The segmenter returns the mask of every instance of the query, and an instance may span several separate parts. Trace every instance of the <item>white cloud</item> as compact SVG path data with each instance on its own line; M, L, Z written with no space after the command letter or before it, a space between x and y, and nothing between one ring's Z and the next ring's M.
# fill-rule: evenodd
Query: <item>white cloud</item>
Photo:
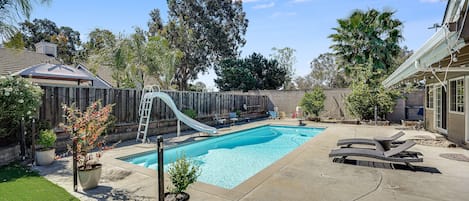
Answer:
M270 8L275 6L275 3L273 2L266 4L260 4L253 7L253 9L263 9Z
M443 2L446 0L420 0L420 2L425 3L434 3Z
M271 15L271 16L275 18L278 17L283 17L294 16L298 13L294 12L276 12Z

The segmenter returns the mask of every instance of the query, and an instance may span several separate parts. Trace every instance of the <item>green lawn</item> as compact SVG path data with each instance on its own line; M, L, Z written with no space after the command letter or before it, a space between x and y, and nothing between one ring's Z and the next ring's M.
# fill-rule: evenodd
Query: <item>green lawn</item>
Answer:
M19 200L32 201L42 201L40 200L48 201L61 200L59 201L74 200L79 200L67 192L62 188L52 183L44 178L40 176L36 172L32 171L25 167L15 164L6 166L0 168L0 201L15 201Z

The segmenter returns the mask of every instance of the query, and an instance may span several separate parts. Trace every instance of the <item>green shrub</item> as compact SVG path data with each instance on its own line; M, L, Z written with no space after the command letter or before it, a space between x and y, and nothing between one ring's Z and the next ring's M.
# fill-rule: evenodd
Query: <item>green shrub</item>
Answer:
M317 86L310 92L306 93L305 94L300 103L300 104L305 112L309 115L313 114L317 117L318 117L320 112L324 109L324 102L326 98L326 97L322 88Z
M200 168L187 159L183 153L170 167L168 171L168 173L170 176L171 181L174 187L170 190L170 192L175 193L180 193L186 190L189 185L195 182L200 174Z
M28 80L20 77L4 76L0 76L0 122L2 122L2 126L0 128L0 138L5 137L16 134L16 133L11 131L17 130L15 128L19 127L19 123L22 118L28 119L37 115L37 109L40 105L43 92L41 88Z
M48 148L52 148L55 144L56 139L56 135L54 131L51 129L47 129L49 130L41 130L40 133L38 141L38 144L42 145L44 149Z
M391 89L385 89L382 85L375 88L373 88L364 83L358 82L352 85L352 92L347 96L346 101L346 105L349 112L353 115L361 119L368 120L374 119L374 107L377 106L378 108L378 116L382 117L386 114L392 112L396 99L400 97L399 91Z
M183 113L189 117L193 119L195 119L197 116L197 114L195 110L190 109L187 109L183 110Z

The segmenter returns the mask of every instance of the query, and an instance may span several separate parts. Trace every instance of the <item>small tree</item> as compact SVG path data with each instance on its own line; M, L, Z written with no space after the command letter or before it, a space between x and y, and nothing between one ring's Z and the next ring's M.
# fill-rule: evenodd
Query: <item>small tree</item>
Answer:
M89 170L94 168L102 154L102 151L109 148L104 146L104 141L101 136L111 122L109 121L109 117L112 111L113 104L109 104L103 107L102 106L100 100L96 101L89 106L83 112L73 104L71 106L63 105L64 113L65 111L66 124L62 124L61 127L71 134L72 140L77 140L76 151L78 153L77 160L79 170ZM90 152L97 147L99 148L97 153L93 156Z
M374 119L374 109L376 105L378 108L378 116L383 116L388 113L393 111L393 108L395 104L395 100L400 97L399 91L390 89L385 89L382 85L374 89L367 84L361 82L357 82L352 85L352 92L348 95L346 99L347 107L348 111L353 115L361 119L369 120Z
M182 154L179 159L176 160L171 166L168 171L168 173L170 176L171 181L174 187L169 190L173 193L181 193L185 191L189 185L195 182L200 174L200 167L194 164L186 158L185 154Z
M304 110L307 114L308 115L314 114L317 118L318 117L320 112L324 109L324 102L326 97L322 88L317 86L310 92L306 93L305 94L300 103Z

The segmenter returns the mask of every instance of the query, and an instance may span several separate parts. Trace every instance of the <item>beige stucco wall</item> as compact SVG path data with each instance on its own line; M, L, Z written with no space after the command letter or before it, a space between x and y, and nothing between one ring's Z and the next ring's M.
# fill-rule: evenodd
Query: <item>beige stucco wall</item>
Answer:
M462 114L449 113L448 116L448 130L447 128L448 133L448 137L452 140L457 143L463 143L465 140L465 116Z
M466 126L465 118L465 114L460 114L449 112L450 110L449 105L450 107L450 93L447 93L447 98L448 102L447 107L447 131L448 137L451 141L469 148L469 145L467 145L465 140L466 136L465 130L467 125ZM425 112L425 121L426 129L430 131L436 131L434 124L434 113L433 115L434 110L430 110L426 109ZM464 73L448 73L447 80L454 78L458 78L465 75ZM439 83L436 79L427 79L427 84ZM469 101L469 97L465 97L465 101ZM468 108L464 108L467 110ZM426 95L425 98L426 100Z
M425 109L425 128L430 131L435 131L434 122L434 110L432 109Z
M273 106L278 107L278 111L287 113L285 114L290 117L295 111L297 106L300 105L300 102L307 90L253 90L246 92L235 91L225 92L228 93L244 94L261 95L265 95L269 97L272 102L271 108L268 109L273 111ZM324 110L320 114L321 117L326 118L330 117L337 119L354 119L354 117L349 114L345 106L345 97L350 94L351 90L347 88L342 89L325 89L324 92L326 96L326 99L324 103Z

